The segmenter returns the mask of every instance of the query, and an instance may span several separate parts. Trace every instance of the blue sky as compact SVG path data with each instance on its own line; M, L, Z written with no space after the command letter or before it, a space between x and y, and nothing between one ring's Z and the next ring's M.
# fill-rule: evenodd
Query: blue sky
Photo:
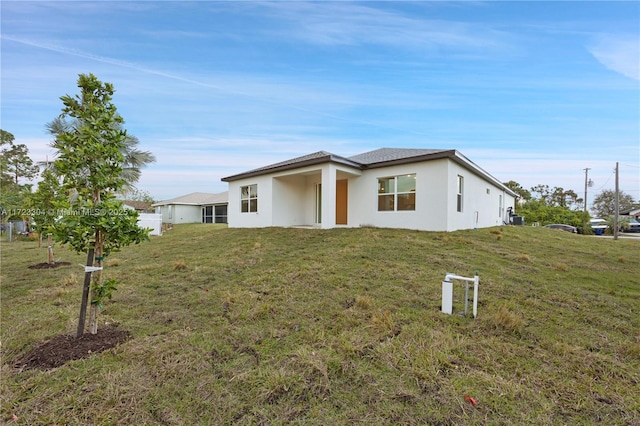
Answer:
M28 146L35 161L54 156L44 126L61 112L61 95L78 93L77 74L92 73L117 88L113 101L125 120L125 128L140 139L142 149L153 151L158 161L144 170L138 187L160 200L195 192L220 192L227 189L222 177L322 150L346 157L382 147L456 149L503 182L514 180L526 188L541 184L584 192L585 167L594 183L589 190L589 199L602 190L615 188L614 164L620 162L620 189L638 201L640 197L640 2L415 1L411 2L296 2L206 1L190 2L144 1L57 2L1 1L1 127Z

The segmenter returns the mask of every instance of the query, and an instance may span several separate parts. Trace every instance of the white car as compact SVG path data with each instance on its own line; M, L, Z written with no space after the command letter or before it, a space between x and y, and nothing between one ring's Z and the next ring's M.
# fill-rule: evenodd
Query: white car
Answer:
M607 221L604 219L598 218L594 218L590 220L591 227L595 235L603 235L608 228Z

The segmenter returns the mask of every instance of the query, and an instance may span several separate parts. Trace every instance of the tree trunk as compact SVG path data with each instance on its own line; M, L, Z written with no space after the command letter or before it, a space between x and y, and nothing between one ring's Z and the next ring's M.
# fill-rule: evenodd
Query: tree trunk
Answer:
M98 305L93 303L90 306L90 315L89 330L91 334L97 334L98 328L97 319L97 315Z
M90 286L91 282L91 272L85 272L85 274L80 312L76 337L81 337L84 333L85 322L86 314L86 310L88 302ZM91 247L88 251L86 265L88 266L92 265L94 257L94 249Z
M48 234L47 242L48 258L48 262L49 264L53 264L54 262L54 257L52 245L52 239L51 234Z

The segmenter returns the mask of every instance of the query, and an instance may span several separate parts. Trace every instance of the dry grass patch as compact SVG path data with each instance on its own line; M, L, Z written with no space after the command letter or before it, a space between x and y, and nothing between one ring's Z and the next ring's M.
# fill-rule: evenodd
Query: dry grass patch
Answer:
M522 317L517 313L510 310L504 306L500 306L494 313L490 315L488 321L493 327L511 332L519 332L523 329L524 325L524 321Z
M517 257L517 259L519 262L526 263L531 263L532 261L530 255L524 253L520 253Z
M565 272L569 270L569 266L566 263L560 262L558 263L553 264L553 269Z
M390 310L379 310L373 313L370 321L373 328L376 332L380 334L385 336L394 333L395 329L395 321L392 314Z
M80 279L79 274L75 272L73 272L63 278L62 278L61 282L60 282L63 287L67 287L74 286L78 284Z
M173 264L173 269L177 271L182 271L187 269L187 265L186 262L182 261L175 261Z
M121 262L120 259L116 258L110 258L105 261L105 266L110 267L115 267L119 266Z
M364 310L368 310L372 308L373 306L373 300L370 296L364 295L365 296L357 295L355 299L355 306L360 309Z

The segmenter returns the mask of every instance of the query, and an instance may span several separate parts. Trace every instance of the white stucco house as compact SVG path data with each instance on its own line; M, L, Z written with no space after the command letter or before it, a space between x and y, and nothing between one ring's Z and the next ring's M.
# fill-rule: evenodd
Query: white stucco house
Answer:
M169 224L196 223L227 223L227 214L228 192L224 192L215 194L196 192L175 198L158 202L152 205L155 209L156 213L162 215L162 222Z
M516 194L495 178L454 149L408 149L383 148L346 158L322 151L223 178L229 184L228 201L228 227L310 226L322 228L371 226L436 231L449 231L496 226L508 223L508 207L514 208Z

